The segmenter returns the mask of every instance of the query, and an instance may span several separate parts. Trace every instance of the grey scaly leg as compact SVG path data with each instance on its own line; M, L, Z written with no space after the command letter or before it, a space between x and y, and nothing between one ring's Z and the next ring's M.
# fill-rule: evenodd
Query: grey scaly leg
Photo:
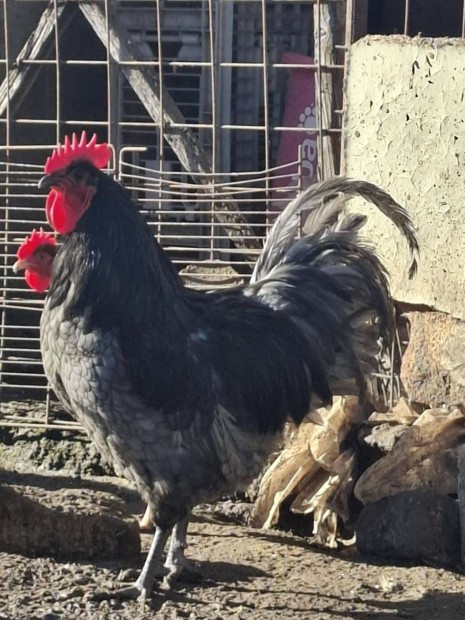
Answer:
M169 587L175 582L181 573L185 573L188 580L198 581L200 577L200 573L197 565L186 558L184 552L187 547L186 537L190 514L186 518L180 521L174 526L166 561L164 566L168 570L168 574L165 578L164 583Z
M155 579L155 575L159 574L162 567L162 557L166 543L172 528L171 527L163 529L157 526L155 532L149 552L139 577L135 583L131 586L121 589L109 594L106 598L125 599L138 599L143 602L150 597ZM98 599L104 598L99 594Z

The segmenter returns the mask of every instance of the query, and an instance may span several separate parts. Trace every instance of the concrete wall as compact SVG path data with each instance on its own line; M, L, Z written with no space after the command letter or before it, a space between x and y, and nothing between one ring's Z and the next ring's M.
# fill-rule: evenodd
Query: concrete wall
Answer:
M465 42L457 39L432 39L371 36L358 41L351 48L346 82L347 110L345 118L345 174L374 182L388 191L402 204L407 207L416 225L421 246L420 269L417 278L409 283L406 274L408 258L404 242L386 219L370 210L369 238L374 240L390 271L393 293L397 299L414 304L423 304L465 320Z

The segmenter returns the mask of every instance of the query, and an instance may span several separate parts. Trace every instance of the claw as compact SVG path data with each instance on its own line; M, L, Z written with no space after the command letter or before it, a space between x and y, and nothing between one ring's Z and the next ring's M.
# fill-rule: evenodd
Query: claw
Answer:
M164 568L168 571L163 580L163 587L168 590L171 590L176 582L179 581L187 583L199 583L202 579L202 575L199 563L188 560L184 557L180 563L173 564L165 563Z
M151 596L151 592L149 592L144 588L140 589L136 584L111 591L103 590L99 591L95 591L86 595L87 600L99 601L108 600L138 600L142 603L145 603Z

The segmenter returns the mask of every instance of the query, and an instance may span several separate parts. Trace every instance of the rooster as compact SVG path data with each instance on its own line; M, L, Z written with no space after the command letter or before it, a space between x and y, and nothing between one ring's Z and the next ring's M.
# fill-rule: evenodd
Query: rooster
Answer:
M355 194L369 199L402 230L413 255L419 250L412 223L405 210L374 185L339 178L312 186L290 202L273 227L248 285L208 294L186 288L166 253L154 239L146 223L121 186L102 170L110 159L110 147L83 136L65 140L48 159L40 187L50 190L46 204L47 219L56 232L66 235L53 263L51 282L41 320L41 349L46 375L65 408L81 422L100 451L122 475L133 481L152 511L156 529L147 559L136 582L110 596L146 599L162 566L164 549L172 532L165 566L174 578L187 563L184 553L189 516L193 507L245 487L258 475L271 451L275 449L288 418L298 424L316 407L330 402L333 394L363 393L366 375L376 367L380 338L389 341L393 313L385 271L373 250L357 238L365 217L342 213L346 200ZM305 212L307 234L296 240L301 218ZM415 255L409 272L412 276L416 267Z

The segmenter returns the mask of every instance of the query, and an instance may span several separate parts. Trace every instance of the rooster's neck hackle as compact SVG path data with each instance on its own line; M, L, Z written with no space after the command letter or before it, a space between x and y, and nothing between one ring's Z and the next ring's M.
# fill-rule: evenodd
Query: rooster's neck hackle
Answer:
M122 320L135 321L143 313L154 321L164 323L168 314L172 315L171 308L175 299L179 309L182 305L183 285L177 272L162 249L153 237L135 206L128 200L126 191L110 177L101 173L96 193L88 209L72 233L65 240L56 269L57 277L51 293L59 287L69 288L73 283L73 294L69 302L69 313L76 314L86 311L92 326L101 324L107 326Z

